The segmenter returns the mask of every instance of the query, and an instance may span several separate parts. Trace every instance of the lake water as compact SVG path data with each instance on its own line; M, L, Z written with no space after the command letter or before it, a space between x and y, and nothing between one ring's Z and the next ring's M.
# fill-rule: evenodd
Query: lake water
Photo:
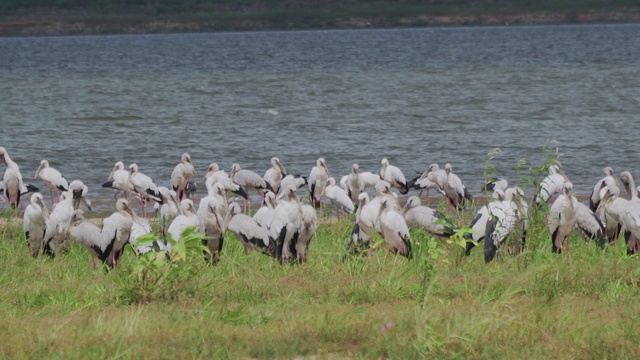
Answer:
M135 162L160 185L167 185L172 170L183 152L190 152L200 180L209 162L217 162L228 171L234 161L263 175L272 156L278 156L290 172L308 174L317 157L324 156L333 175L347 174L353 162L359 162L361 170L378 171L383 156L412 176L432 163L450 163L474 195L480 191L486 154L497 146L503 150L496 158L497 175L516 180L515 163L523 157L538 165L542 160L541 147L549 140L557 140L565 170L580 194L587 194L609 164L617 173L627 169L637 176L640 102L640 25L591 25L581 26L489 27L189 34L0 38L0 143L20 166L25 179L31 179L41 159L47 159L69 179L79 178L89 186L91 199L108 200L113 191L100 188L116 161Z

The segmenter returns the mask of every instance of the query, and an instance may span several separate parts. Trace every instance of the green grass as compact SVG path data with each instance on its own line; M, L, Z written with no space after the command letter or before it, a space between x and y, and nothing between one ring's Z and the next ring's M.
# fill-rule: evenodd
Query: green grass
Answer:
M0 358L293 358L297 356L325 358L564 358L639 358L640 317L638 257L626 257L623 242L604 251L576 236L572 240L572 261L552 254L543 214L533 218L526 251L517 257L505 254L485 266L481 247L474 249L471 257L460 260L458 247L447 254L444 247L421 231L412 232L415 256L411 262L381 250L366 258L345 258L350 222L331 222L323 218L312 244L309 263L296 266L280 266L267 257L252 253L245 256L238 241L229 235L218 267L204 265L199 256L185 264L196 274L169 282L154 296L141 302L124 290L135 282L129 272L136 259L128 252L119 267L108 273L91 267L90 255L80 246L74 246L66 256L54 259L30 259L20 226L13 223L11 214L1 214L9 223L0 232ZM458 220L463 224L468 223L472 210Z

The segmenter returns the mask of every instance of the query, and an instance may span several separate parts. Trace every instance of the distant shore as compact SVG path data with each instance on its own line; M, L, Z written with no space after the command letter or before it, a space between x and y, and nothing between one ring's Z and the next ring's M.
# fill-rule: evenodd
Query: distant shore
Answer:
M574 11L547 11L462 14L442 14L434 15L424 14L406 15L402 14L379 16L348 16L342 17L337 14L324 14L320 16L293 16L288 19L286 12L278 17L273 14L269 16L254 13L242 14L220 14L216 13L160 15L154 16L139 14L114 14L97 16L80 12L39 12L0 16L0 36L48 36L71 35L115 34L191 33L223 31L301 30L306 29L348 29L456 26L525 25L613 23L640 23L640 8L620 9L612 10L603 9Z

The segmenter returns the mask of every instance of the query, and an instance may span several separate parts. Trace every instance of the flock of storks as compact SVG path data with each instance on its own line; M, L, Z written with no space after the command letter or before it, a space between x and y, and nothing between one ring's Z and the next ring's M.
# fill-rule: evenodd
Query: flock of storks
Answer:
M436 210L421 204L420 196L409 196L402 206L396 190L405 195L412 189L437 191L443 195L451 213L460 210L472 197L449 163L441 170L437 164L430 165L424 173L408 181L399 168L382 159L380 173L361 172L357 163L338 183L331 175L324 159L319 157L308 177L288 174L278 157L271 158L271 165L263 177L234 163L229 174L211 162L203 179L208 194L194 204L195 171L190 155L185 153L171 173L170 188L158 186L133 163L126 169L122 162L117 162L102 187L115 189L115 212L103 220L102 227L83 219L82 203L91 211L87 188L79 179L68 183L59 171L49 166L48 160L42 160L34 176L50 189L52 211L48 209L43 196L35 186L23 182L18 165L10 158L5 148L0 147L0 156L6 167L0 188L6 197L0 199L17 208L22 195L33 192L23 215L23 229L33 257L42 254L54 256L64 250L73 239L91 252L94 266L97 258L109 267L116 266L128 242L140 253L165 250L168 254L185 229L193 227L205 237L206 259L213 264L217 263L224 244L224 234L229 229L242 244L246 252L254 250L272 257L283 263L305 262L318 222L316 210L328 199L335 207L338 216L355 213L355 224L348 243L349 252L362 254L372 251L374 232L382 237L390 251L412 259L412 246L409 228L422 228L438 239L452 237L457 230L453 222ZM640 249L640 202L631 174L627 171L621 172L620 179L630 198L621 198L617 180L610 166L604 169L605 175L594 187L588 206L579 202L572 192L573 186L558 165L550 165L548 176L540 183L534 197L534 206L544 205L557 195L549 210L548 223L553 252L570 254L568 238L575 228L604 248L608 241L616 241L620 232L624 231L628 253L637 253ZM483 191L492 191L492 200L480 207L470 225L471 231L463 235L467 240L466 256L483 239L485 261L490 263L508 239L516 239L523 248L528 228L528 205L522 189L508 186L507 180L499 179L486 185ZM137 242L141 236L151 233L151 226L144 216L149 201L153 201L161 221L162 234L152 241ZM251 191L260 194L261 206L253 216L249 215ZM137 217L131 206L132 196L140 200L143 217ZM311 204L303 203L297 192L307 184ZM244 199L244 212L238 203L227 198L229 191Z

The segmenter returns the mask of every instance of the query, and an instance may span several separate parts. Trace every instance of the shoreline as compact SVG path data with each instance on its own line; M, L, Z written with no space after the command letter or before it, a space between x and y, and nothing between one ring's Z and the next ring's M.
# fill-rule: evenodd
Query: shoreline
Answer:
M129 34L205 33L210 32L296 30L378 29L387 28L440 27L467 26L507 26L605 24L621 24L640 23L640 9L631 8L614 10L550 11L464 14L418 14L410 16L375 16L363 17L355 16L342 18L338 16L332 16L315 19L301 18L291 18L271 19L267 16L261 17L253 13L238 14L225 18L219 14L210 14L153 16L129 14L96 16L96 15L67 12L57 12L25 14L9 16L0 16L0 37L47 36Z

